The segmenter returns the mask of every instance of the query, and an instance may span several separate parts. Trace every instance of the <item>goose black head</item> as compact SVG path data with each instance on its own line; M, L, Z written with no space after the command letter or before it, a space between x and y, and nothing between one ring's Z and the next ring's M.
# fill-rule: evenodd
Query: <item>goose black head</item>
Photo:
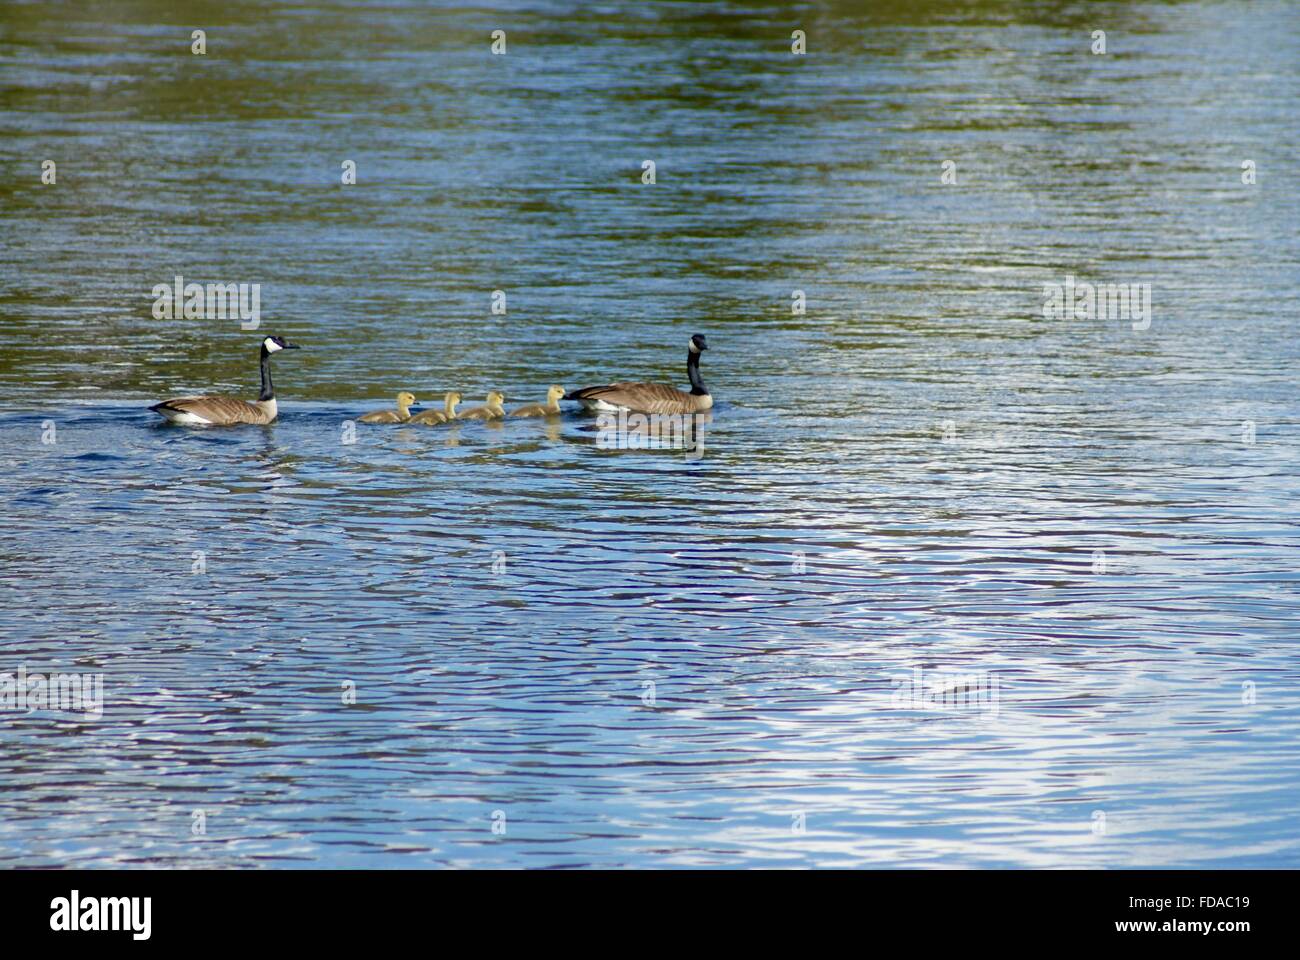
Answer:
M691 337L689 344L690 351L693 353L698 353L708 349L707 341L704 335L700 334L696 334Z
M273 353L285 349L299 349L299 345L290 343L282 338L277 336L267 336L262 343L262 350L266 353Z

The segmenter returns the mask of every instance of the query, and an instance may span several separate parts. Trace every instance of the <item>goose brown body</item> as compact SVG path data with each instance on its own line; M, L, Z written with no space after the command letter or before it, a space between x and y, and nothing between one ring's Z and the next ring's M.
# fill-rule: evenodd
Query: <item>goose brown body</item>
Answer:
M278 417L278 406L274 398L267 401L248 401L226 396L194 396L169 399L149 408L172 422L199 425L269 424Z
M585 388L568 394L567 399L579 400L589 409L623 408L632 411L656 414L697 413L712 409L713 399L710 394L696 395L662 384L649 382L619 382L600 386Z

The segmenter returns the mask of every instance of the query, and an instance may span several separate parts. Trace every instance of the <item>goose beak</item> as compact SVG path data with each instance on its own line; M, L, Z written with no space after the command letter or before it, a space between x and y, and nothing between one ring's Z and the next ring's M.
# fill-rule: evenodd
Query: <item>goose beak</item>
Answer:
M283 342L283 349L300 349L300 345L287 342Z

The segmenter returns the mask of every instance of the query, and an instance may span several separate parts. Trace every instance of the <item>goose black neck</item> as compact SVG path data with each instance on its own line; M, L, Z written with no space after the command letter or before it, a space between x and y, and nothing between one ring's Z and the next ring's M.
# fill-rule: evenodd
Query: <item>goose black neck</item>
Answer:
M699 353L693 350L688 350L688 375L692 388L691 395L708 395L709 392L703 381L699 371Z
M268 401L274 399L274 393L270 368L270 354L263 345L261 352L260 366L261 378L261 391L259 397L259 401Z

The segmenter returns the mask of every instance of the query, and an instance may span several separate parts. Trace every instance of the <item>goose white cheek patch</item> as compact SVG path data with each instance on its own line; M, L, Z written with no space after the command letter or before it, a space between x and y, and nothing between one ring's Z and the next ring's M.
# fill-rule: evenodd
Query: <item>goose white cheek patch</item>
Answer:
M268 352L272 353L284 349L270 338L268 338L264 341L264 345Z

